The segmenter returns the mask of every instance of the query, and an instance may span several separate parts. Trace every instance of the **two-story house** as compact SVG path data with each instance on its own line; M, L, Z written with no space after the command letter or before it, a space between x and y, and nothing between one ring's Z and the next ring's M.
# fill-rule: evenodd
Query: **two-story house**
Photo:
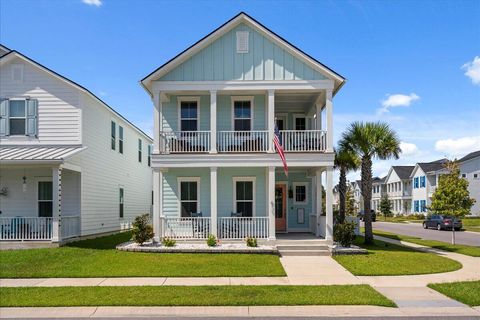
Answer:
M476 216L480 216L480 150L472 152L463 157L459 159L459 164L460 168L461 176L467 180L469 184L468 188L470 196L476 200L474 204L471 209L470 214Z
M372 189L371 204L371 208L377 213L379 213L380 209L380 204L382 197L385 193L386 192L386 188L385 181L386 177L381 178L377 177L374 177L372 181Z
M417 163L411 173L410 178L412 186L412 203L411 212L418 214L427 214L427 209L431 203L431 199L436 187L438 184L438 179L440 175L446 172L444 166L445 158L431 162Z
M410 176L415 166L392 166L389 171L385 179L384 183L385 187L385 191L388 197L392 204L392 211L394 215L402 214L406 214L410 212L412 197L412 188Z
M223 239L243 239L248 236L275 240L276 233L312 231L328 240L332 240L333 220L332 206L333 200L333 98L345 81L343 77L299 49L246 14L240 13L145 77L141 82L154 103L154 145L152 157L154 196L153 221L156 241L165 236L183 238L205 238L209 233ZM283 165L274 145L275 129L278 128L278 139L283 146L288 167L288 177L284 172ZM322 208L322 183L326 191L326 208Z
M68 238L112 232L120 229L137 215L151 212L152 174L148 152L152 139L85 88L16 51L0 45L0 240L38 240L60 242Z

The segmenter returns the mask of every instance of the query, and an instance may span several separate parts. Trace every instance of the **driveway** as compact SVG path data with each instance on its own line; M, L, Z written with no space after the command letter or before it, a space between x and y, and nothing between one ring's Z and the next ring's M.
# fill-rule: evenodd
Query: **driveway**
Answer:
M378 221L373 223L374 230L376 229L398 234L413 236L430 240L436 240L451 243L451 231L438 231L434 229L423 229L423 228L421 223L395 223ZM457 231L455 234L457 244L463 244L467 245L480 246L480 233Z

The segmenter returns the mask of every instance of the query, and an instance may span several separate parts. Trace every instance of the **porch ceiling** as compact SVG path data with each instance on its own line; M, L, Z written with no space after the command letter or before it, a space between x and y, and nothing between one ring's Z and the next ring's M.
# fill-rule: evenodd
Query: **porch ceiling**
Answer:
M275 94L275 106L276 112L293 112L291 111L307 112L309 108L313 106L319 97L320 93L318 92L308 92L290 93L286 93L280 92Z

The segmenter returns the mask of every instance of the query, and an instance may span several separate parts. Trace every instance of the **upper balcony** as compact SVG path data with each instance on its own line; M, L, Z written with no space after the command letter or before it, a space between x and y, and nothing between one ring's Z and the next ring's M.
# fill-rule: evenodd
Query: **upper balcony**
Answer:
M271 89L264 92L235 92L235 96L228 92L221 92L213 91L209 94L201 93L197 95L176 92L165 96L160 104L157 127L159 134L155 136L157 147L153 154L218 153L263 153L274 152L275 127L278 129L278 138L285 152L307 153L324 152L333 152L331 134L331 113L326 110L327 95L332 92L320 91L288 92L276 92Z

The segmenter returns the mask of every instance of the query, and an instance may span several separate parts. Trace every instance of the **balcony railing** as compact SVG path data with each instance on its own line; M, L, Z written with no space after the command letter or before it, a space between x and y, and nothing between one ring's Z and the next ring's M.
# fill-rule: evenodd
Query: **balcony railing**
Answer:
M261 131L219 131L217 134L217 148L218 152L266 152L268 149L268 130L263 130Z
M194 153L209 152L210 148L210 131L173 131L169 132L160 132L161 143L162 148L161 153Z
M312 152L325 151L326 147L326 131L320 130L281 130L280 133L280 137L283 147L286 152Z

